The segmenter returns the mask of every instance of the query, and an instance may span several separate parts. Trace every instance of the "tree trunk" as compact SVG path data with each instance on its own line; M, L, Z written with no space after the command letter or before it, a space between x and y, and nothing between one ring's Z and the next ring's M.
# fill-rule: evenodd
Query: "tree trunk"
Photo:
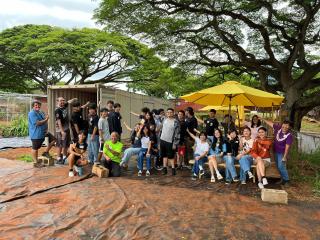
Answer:
M283 109L287 114L287 120L291 121L292 125L295 130L300 131L302 118L308 112L304 111L298 107L296 103L298 102L302 95L301 91L293 87L289 87L285 92L285 97L286 95L285 101L285 105L284 103Z

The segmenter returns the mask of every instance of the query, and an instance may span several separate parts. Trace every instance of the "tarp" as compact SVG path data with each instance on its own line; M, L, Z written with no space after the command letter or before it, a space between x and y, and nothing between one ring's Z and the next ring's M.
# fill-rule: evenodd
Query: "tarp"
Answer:
M198 181L192 181L189 176L190 172L186 170L174 177L153 173L150 178L138 177L130 171L120 178L101 179L88 175L84 178L75 177L71 178L67 177L68 167L53 167L38 169L31 168L29 164L4 159L0 159L0 163L3 168L0 172L1 185L0 190L1 201L0 208L0 239L161 239L320 239L320 203L291 201L288 206L282 205L274 205L261 202L256 186L248 183L242 195L239 191L239 185L233 184L227 187L222 183L210 183L209 179ZM15 196L24 196L15 200Z

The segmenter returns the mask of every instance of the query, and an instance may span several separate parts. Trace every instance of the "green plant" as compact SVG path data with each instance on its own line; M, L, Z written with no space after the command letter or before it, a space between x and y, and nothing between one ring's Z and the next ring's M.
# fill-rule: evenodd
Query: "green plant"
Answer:
M32 156L30 155L22 155L18 157L18 161L19 160L27 162L33 162Z
M20 137L27 136L28 134L28 120L26 116L27 115L21 115L17 117L19 118L14 119L9 127L2 128L1 130L3 137L13 137L11 136Z

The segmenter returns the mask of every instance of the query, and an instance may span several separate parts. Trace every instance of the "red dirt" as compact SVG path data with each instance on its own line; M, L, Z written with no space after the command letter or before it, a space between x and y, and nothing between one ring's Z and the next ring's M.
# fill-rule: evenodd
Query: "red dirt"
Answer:
M201 181L193 183L181 175L174 177L168 176L152 175L149 179L129 176L117 178L100 179L96 177L82 178L77 177L71 178L67 177L68 167L64 166L34 169L28 164L22 162L0 159L1 166L0 175L1 184L0 189L0 239L173 239L320 239L320 202L289 201L289 205L275 205L264 203L258 198L227 192L197 188ZM187 182L190 187L179 187L171 185L183 180ZM222 184L216 183L215 186L227 188Z

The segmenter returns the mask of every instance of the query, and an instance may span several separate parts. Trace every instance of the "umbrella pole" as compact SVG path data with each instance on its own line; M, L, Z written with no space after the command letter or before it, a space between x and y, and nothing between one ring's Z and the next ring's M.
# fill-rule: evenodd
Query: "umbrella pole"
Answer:
M231 103L232 95L227 96L229 97L229 112L228 119L229 117L228 124L228 132L230 130L231 118Z
M239 132L240 130L240 122L239 109L237 105L237 112L238 122Z

